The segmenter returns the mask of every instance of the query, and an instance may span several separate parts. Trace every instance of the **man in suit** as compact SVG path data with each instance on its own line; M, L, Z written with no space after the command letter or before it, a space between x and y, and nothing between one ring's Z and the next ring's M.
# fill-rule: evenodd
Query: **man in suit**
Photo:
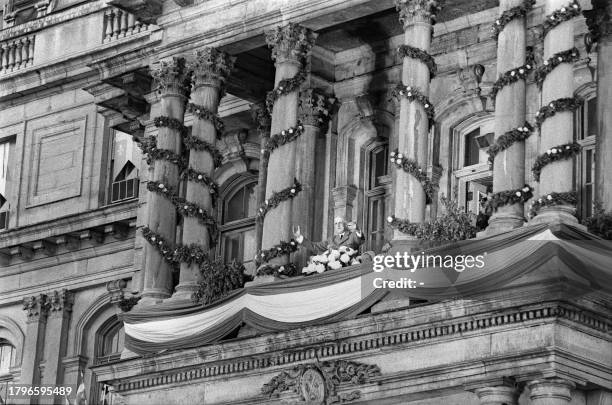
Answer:
M357 227L356 222L346 222L342 217L336 217L334 220L334 235L326 241L314 242L308 240L302 235L299 226L293 228L294 237L297 242L308 250L317 254L329 249L337 249L341 246L345 246L358 251L360 245L366 240L363 234Z

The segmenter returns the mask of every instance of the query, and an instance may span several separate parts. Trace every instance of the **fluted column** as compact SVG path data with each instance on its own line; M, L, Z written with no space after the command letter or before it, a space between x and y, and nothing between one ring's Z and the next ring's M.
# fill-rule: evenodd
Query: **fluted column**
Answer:
M224 93L224 86L236 59L214 48L205 48L196 52L194 62L189 66L193 73L193 87L188 108L194 116L191 138L186 144L190 149L188 167L184 177L188 180L186 186L186 202L197 205L199 215L189 215L184 217L182 239L182 246L196 245L206 253L217 240L216 224L207 222L205 218L212 219L213 205L216 201L217 186L212 179L214 169L220 162L215 160L219 155L214 146L217 139L220 135L220 123L217 113L220 100ZM192 293L196 291L199 278L199 264L195 262L181 262L179 281L174 297L190 299Z
M528 383L527 386L530 391L530 405L565 405L570 403L572 398L572 391L576 386L571 382L566 380L555 378L548 379L536 380Z
M174 58L168 61L163 61L151 67L151 73L157 83L161 98L160 115L158 119L164 117L182 124L184 120L185 104L189 93L190 83L190 76L187 71L184 58ZM158 134L155 147L157 152L152 156L154 168L151 180L168 189L178 192L179 176L180 169L178 164L162 156L179 156L181 152L181 132L177 127L169 125L165 126L158 125ZM152 244L160 242L158 236L145 245L145 266L144 283L141 304L159 300L170 296L173 290L172 271L172 265L165 259L161 250ZM174 244L176 236L177 214L176 208L170 199L162 193L151 191L148 197L148 228L170 244Z
M60 291L54 291L49 297L49 316L47 322L47 332L45 340L45 370L43 384L50 386L60 386L63 382L64 367L62 360L66 354L67 348L70 318L74 299L74 294L65 289ZM57 395L54 397L41 397L40 403L54 404L63 402L63 396Z
M306 89L301 92L299 100L299 119L304 128L303 135L296 140L296 177L302 185L302 191L294 198L293 207L292 224L299 225L304 235L313 238L315 220L322 220L322 218L314 218L316 197L315 192L316 180L315 176L316 142L322 131L326 131L329 123L331 109L334 99L314 89ZM303 249L296 253L295 260L298 268L305 267L309 252Z
M259 103L251 105L251 111L252 117L257 126L258 133L260 137L261 154L260 155L258 177L258 182L257 205L260 206L264 203L266 196L266 189L269 154L265 149L270 136L271 117L266 108L264 103ZM256 249L261 249L263 233L263 221L256 221Z
M39 366L42 358L47 320L50 305L48 297L44 294L36 296L26 297L23 301L23 307L26 312L27 318L26 330L23 351L20 379L19 383L34 386L40 386L41 382ZM27 398L25 403L36 403L37 399L32 396Z
M416 163L424 172L427 166L428 140L433 108L428 100L430 80L435 64L429 53L432 35L432 25L441 1L427 0L396 0L396 5L404 31L404 46L399 49L403 57L401 83L394 92L400 104L397 146L400 154ZM395 188L394 205L395 215L416 223L424 222L427 199L424 188L419 180L413 175L397 168L394 172ZM406 235L394 229L394 239L409 239Z
M592 11L586 12L587 21L593 40L597 42L598 55L597 62L597 133L595 181L596 193L596 201L600 202L606 211L612 211L612 176L604 174L612 169L612 34L612 5L609 0L591 0L593 7Z
M495 101L495 144L504 145L504 141L512 131L520 129L519 133L530 134L530 132L523 132L523 128L527 128L525 122L526 116L526 76L533 67L533 61L526 62L526 12L517 15L500 30L497 39L497 73L498 79L494 87L496 92ZM525 183L525 143L523 139L515 142L495 155L493 166L493 193L509 194L513 195L517 192L521 193ZM524 219L524 209L522 200L511 200L517 202L499 206L496 210L489 221L487 233L494 233L503 232L523 225ZM525 5L525 0L500 0L499 12L503 15L513 9ZM496 24L501 20L497 19Z
M278 147L271 151L268 164L268 174L266 188L266 200L274 193L290 187L296 177L296 152L295 131L299 131L298 126L298 96L299 86L305 81L307 57L314 43L316 36L312 31L296 24L290 24L267 33L266 40L268 44L272 49L272 56L275 61L276 70L275 75L275 88L268 97L268 109L272 108L271 139L277 135ZM287 241L292 237L291 226L293 201L289 199L281 202L277 207L268 211L264 219L262 249L269 249L281 241ZM277 264L286 264L289 258L285 255L272 261Z
M573 63L559 63L545 77L542 87L542 107L537 113L536 122L540 127L540 148L535 167L538 161L551 163L541 165L539 177L539 191L540 197L536 197L535 203L542 201L547 205L539 208L532 223L569 223L576 224L578 220L574 217L575 209L575 196L571 197L574 192L573 181L573 158L558 158L566 154L565 150L569 147L569 153L573 150L574 125L573 112L579 104L573 102L574 84ZM559 13L570 13L574 10L579 11L580 7L577 2L570 3L566 0L546 0L544 8L545 17L544 44L544 61L550 60L554 54L574 49L574 18L559 18ZM537 181L537 171L533 171Z

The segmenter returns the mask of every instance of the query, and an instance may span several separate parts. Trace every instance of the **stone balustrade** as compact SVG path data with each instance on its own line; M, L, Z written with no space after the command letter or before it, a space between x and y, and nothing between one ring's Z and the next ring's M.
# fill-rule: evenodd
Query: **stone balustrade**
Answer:
M0 74L6 74L21 69L32 66L34 57L35 35L29 35L19 38L11 39L0 43Z
M123 38L148 30L149 26L136 19L135 15L116 8L110 8L104 12L103 29L103 43L108 43Z

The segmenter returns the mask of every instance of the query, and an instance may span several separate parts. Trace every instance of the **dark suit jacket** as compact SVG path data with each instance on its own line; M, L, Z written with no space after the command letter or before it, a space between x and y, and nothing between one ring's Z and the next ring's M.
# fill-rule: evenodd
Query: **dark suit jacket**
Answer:
M365 241L365 237L362 231L360 237L354 232L345 231L341 237L338 235L334 235L327 240L328 241L312 242L305 238L302 242L302 246L309 250L318 254L328 249L337 249L341 246L345 246L358 251L360 245Z

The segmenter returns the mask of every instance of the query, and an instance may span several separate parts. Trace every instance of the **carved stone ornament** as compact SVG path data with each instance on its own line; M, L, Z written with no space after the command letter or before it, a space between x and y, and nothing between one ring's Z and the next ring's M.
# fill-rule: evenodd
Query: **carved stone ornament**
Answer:
M300 61L305 58L313 46L316 40L317 34L307 28L294 23L289 23L288 25L270 30L265 33L266 42L272 49L272 58L278 62L288 59Z
M436 20L436 16L443 6L444 0L395 0L396 9L399 13L400 22L406 25L412 22L416 19L429 22L433 24Z
M583 11L592 41L595 42L599 42L603 36L612 35L612 5L609 0L591 0L593 8L590 10Z
M59 292L55 291L50 295L49 299L49 303L51 312L63 312L61 311L69 312L72 310L74 294L65 289L64 289Z
M23 299L23 309L27 312L28 321L35 321L39 319L41 315L46 318L50 305L48 297L44 294L39 294L41 295L27 297Z
M259 131L263 131L268 132L271 126L271 117L264 103L255 103L250 106L251 110L251 115L253 120L257 125Z
M152 65L150 71L151 75L156 83L158 92L163 96L168 95L178 95L187 98L189 94L191 85L190 81L192 73L187 70L185 59L181 57L174 57L168 60L163 60Z
M357 390L346 393L338 394L337 389L340 384L345 383L356 385L367 383L373 378L381 375L379 366L343 360L335 360L312 364L300 364L290 370L281 372L262 387L262 394L272 398L279 398L284 392L291 391L299 396L299 402L311 404L323 404L346 403L360 398L361 392Z
M306 125L311 125L319 127L325 127L329 121L331 116L331 110L335 102L335 98L327 96L313 89L307 89L301 92L299 100L299 112L300 120Z
M222 88L225 82L233 69L236 58L224 52L212 47L207 47L195 52L193 62L190 62L189 69L193 71L193 83L195 87L200 86L204 84L215 85Z

